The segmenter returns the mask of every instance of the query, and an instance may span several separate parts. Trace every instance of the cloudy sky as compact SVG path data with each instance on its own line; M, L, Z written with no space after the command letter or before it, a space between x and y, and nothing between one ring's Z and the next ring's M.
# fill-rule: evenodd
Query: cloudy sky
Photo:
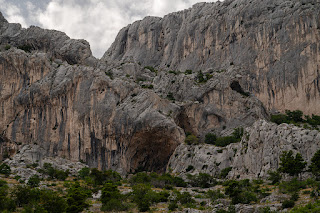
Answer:
M20 23L24 28L33 25L48 29L55 29L65 32L72 38L80 39L85 39L90 42L93 53L96 57L100 58L109 47L114 40L119 30L129 24L146 16L163 16L168 13L189 8L195 3L205 1L212 2L217 0L127 0L0 0L0 10L9 22Z

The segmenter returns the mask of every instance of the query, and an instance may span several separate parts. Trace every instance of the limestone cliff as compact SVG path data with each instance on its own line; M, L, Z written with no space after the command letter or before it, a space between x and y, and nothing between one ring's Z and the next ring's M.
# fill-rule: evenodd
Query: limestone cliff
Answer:
M292 150L300 153L305 161L310 165L311 159L320 146L320 132L317 130L307 130L293 125L283 124L279 125L261 120L256 122L252 127L247 128L241 142L229 145L223 148L210 145L189 146L184 144L180 145L170 159L168 166L172 172L182 175L185 173L189 165L193 166L193 170L188 172L197 173L208 173L218 177L223 168L232 167L232 169L229 173L228 178L248 178L252 179L261 178L266 178L268 170L277 170L279 165L279 157L282 152Z
M119 61L133 60L142 64L185 71L186 69L199 70L222 70L231 67L237 67L249 73L242 79L241 84L248 90L252 92L263 102L267 109L283 111L287 109L292 110L301 109L307 114L320 114L320 102L319 94L320 90L319 83L320 47L319 43L320 35L320 1L308 0L226 0L218 3L200 3L187 10L169 14L163 18L149 17L136 22L121 30L111 48L107 51L102 59L108 63Z
M116 40L100 61L92 56L88 41L70 39L65 33L33 27L24 30L19 24L8 23L0 13L0 157L13 154L25 144L39 144L46 157L58 156L74 161L82 160L91 167L116 170L122 173L143 169L158 171L165 170L168 160L178 145L184 142L186 132L190 132L202 138L207 132L212 131L228 134L231 129L240 126L249 127L258 119L268 119L268 110L300 109L307 113L319 113L319 89L318 85L319 45L319 3L310 0L298 1L272 0L237 0L214 3L200 3L187 10L170 14L162 18L148 17L121 30ZM192 70L185 73L186 68Z
M63 33L32 27L24 30L17 24L12 24L2 21L0 51L0 108L0 130L2 137L9 139L1 144L2 158L5 152L13 153L25 144L39 144L45 151L44 157L59 156L75 161L82 160L92 167L117 170L122 173L143 169L158 171L163 171L171 155L179 144L184 141L186 130L200 136L206 132L226 126L226 131L239 125L249 126L258 118L266 118L267 114L261 102L253 96L241 94L229 85L233 83L238 85L246 72L230 68L222 73L213 71L205 73L213 77L204 82L198 82L197 74L171 73L164 70L157 73L151 71L138 64L130 62L106 65L93 57L87 42L70 39Z

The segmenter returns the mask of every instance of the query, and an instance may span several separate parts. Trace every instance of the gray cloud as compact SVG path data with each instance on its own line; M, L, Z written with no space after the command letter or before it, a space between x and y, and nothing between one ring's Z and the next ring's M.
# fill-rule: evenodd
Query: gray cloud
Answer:
M146 16L162 16L168 13L188 8L201 1L197 0L110 0L45 0L41 1L35 0L0 0L0 9L9 22L21 23L23 27L27 27L31 25L36 25L44 28L60 30L67 33L70 37L78 39L85 39L90 42L93 53L96 57L101 57L114 40L119 30L129 24ZM212 2L217 0L210 0L207 2Z

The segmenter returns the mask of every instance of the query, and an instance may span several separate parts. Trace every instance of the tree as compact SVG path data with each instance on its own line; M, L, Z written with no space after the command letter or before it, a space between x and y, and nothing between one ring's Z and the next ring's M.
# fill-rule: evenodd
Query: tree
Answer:
M67 205L68 205L67 209L67 213L77 213L82 212L85 208L89 207L89 205L86 201L86 199L92 195L87 192L87 191L80 186L79 182L77 182L68 190L67 197Z
M217 140L217 136L216 135L212 133L209 133L205 135L205 143L210 144L215 144L216 140Z
M34 175L30 177L28 181L28 185L32 187L38 187L40 183L40 179L38 175Z
M190 184L194 187L208 188L214 185L216 185L217 182L216 181L211 175L204 173L200 173L196 175L194 175L188 174L187 176L190 181Z
M15 210L16 206L13 200L8 197L8 189L9 189L8 185L6 181L0 180L0 212L7 212L4 210L8 210L8 212L11 212Z
M288 119L293 121L297 123L299 122L303 122L304 121L302 117L303 116L303 112L299 110L292 111L288 110L285 111L288 118Z
M268 172L269 178L268 176L268 180L272 181L272 184L275 184L280 182L282 178L281 173L279 171L275 171L269 170Z
M85 167L81 169L78 173L79 178L83 179L88 176L90 175L90 168L86 167Z
M10 166L5 163L4 163L0 165L0 174L3 174L7 176L11 173L11 169Z
M106 183L103 188L102 190L101 201L104 205L105 204L111 200L112 199L120 199L121 197L120 191L118 190L117 186L111 183Z
M306 163L303 159L300 153L297 153L295 157L293 156L293 152L291 149L289 152L285 151L280 155L280 164L279 171L284 173L288 173L291 176L295 176L301 173L304 169L306 165Z
M316 176L316 178L319 178L320 174L320 150L318 150L314 155L311 160L311 166L310 164L309 169L312 173L312 174Z
M132 191L133 196L133 200L138 206L139 211L144 212L148 211L150 210L151 202L150 196L151 188L149 185L142 184L138 184L134 186L133 187L133 193Z
M31 203L35 203L39 201L41 196L41 191L37 188L32 188L29 186L28 186L19 185L15 187L12 193L13 196L16 203L19 207L30 204Z
M121 194L116 185L115 185L111 183L106 183L103 188L102 191L101 199L102 205L101 210L104 211L123 211L127 210L127 207L122 201L123 196Z
M51 190L42 190L41 193L41 200L42 206L46 212L51 213L61 213L66 211L67 204L64 198L60 197L57 192L55 192Z

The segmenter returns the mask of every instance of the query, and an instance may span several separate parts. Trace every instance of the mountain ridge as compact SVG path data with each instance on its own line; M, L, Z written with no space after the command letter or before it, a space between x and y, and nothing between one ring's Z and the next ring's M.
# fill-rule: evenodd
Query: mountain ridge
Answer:
M74 161L82 161L91 167L103 169L112 169L124 174L142 169L152 171L165 171L170 158L178 146L183 143L187 134L193 134L202 140L207 133L213 132L219 135L229 135L235 127L250 127L259 119L269 120L270 111L301 110L306 114L319 114L319 97L320 90L318 85L320 60L319 54L320 21L319 17L320 5L310 0L298 1L274 0L237 0L212 3L200 3L187 10L169 14L163 18L150 17L136 22L121 30L113 44L101 60L93 58L88 41L70 39L66 34L34 27L23 30L19 24L10 24L0 18L0 109L1 156L6 152L13 156L23 145L35 143L43 147L45 157L59 156ZM206 56L203 64L198 62L202 56ZM258 6L269 5L258 10ZM169 30L163 34L160 30ZM240 11L236 15L232 11ZM291 12L293 16L285 16ZM300 20L296 26L295 20ZM278 18L269 20L273 16Z

